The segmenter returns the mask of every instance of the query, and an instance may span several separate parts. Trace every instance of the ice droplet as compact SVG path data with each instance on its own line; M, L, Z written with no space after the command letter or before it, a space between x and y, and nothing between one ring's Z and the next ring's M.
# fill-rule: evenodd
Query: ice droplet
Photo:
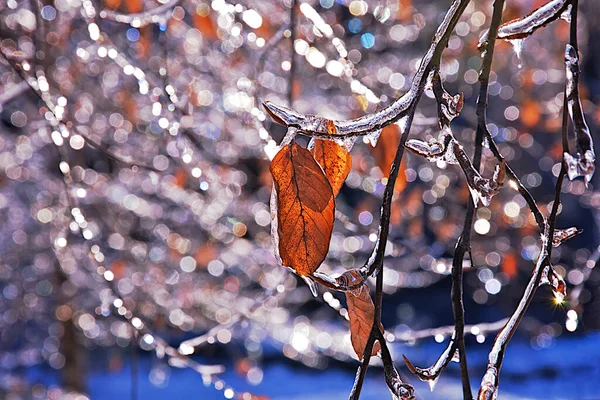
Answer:
M507 41L513 46L513 49L517 57L518 63L518 68L522 68L523 64L522 63L522 51L523 47L524 39L512 39Z
M312 278L305 276L303 276L301 277L308 286L312 294L315 298L318 297L318 288L316 282L311 279Z
M570 3L563 13L561 13L560 18L564 20L569 23L571 23L571 13L572 7Z
M557 303L562 303L566 296L566 284L563 278L558 274L554 270L551 266L546 266L543 271L542 276L540 281L540 285L547 284L551 286Z

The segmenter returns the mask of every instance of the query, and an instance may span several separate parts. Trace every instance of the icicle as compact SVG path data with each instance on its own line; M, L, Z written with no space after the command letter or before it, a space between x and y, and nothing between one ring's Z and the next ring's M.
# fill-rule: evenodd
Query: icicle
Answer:
M581 105L579 90L579 79L580 75L579 62L579 58L576 49L567 43L565 53L565 61L567 80L566 90L568 110L572 121L576 137L576 155L565 153L564 158L567 165L567 173L570 180L583 175L586 186L592 179L595 169L595 154L593 148L593 140L585 120Z
M575 227L571 227L564 229L557 229L554 231L552 243L554 247L558 247L562 243L567 240L573 237L578 235L584 231Z
M364 142L366 143L370 143L372 147L376 147L379 138L382 132L382 129L378 129L368 134L364 137Z
M570 3L567 8L561 13L560 18L564 20L569 23L571 23L571 14L572 6Z
M433 392L437 383L439 379L439 375L433 379L427 381L428 386L429 386L431 392Z
M311 278L307 276L303 276L301 277L308 286L312 294L315 298L318 297L318 288L316 282L311 279Z
M522 52L524 39L512 39L507 41L513 46L513 49L517 57L518 63L518 68L522 68L523 65L522 60Z

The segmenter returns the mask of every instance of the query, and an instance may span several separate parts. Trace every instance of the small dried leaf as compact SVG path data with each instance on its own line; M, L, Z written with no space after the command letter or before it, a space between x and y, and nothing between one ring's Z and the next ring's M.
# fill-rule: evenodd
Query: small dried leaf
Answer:
M291 268L302 277L312 274L319 266L327 255L333 227L335 206L332 188L323 172L309 151L292 142L279 151L272 161L270 167L277 195L277 221L278 249L282 264Z
M376 147L370 148L377 164L385 177L389 177L390 169L400 142L400 127L396 124L392 124L383 128L378 142Z
M337 196L352 167L352 156L345 148L330 140L314 139L314 146L311 151L315 159L322 168L332 188L333 195Z
M363 283L359 288L354 291L346 292L346 296L350 321L351 342L355 352L360 360L362 360L366 344L368 340L374 319L374 305L367 285ZM347 283L362 279L360 273L356 270L349 270L343 274L340 278L345 278ZM375 342L371 355L375 355L380 351L381 347L379 342Z

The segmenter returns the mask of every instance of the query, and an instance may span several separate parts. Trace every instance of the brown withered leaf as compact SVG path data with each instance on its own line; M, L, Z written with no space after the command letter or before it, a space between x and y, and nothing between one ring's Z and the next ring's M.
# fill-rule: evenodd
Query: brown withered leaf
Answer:
M367 285L364 282L359 288L352 291L346 292L346 296L348 309L348 313L350 320L350 330L352 346L359 359L362 360L366 344L368 340L374 319L374 305ZM348 284L355 283L361 279L360 273L356 270L349 270L343 274L340 278L346 278ZM379 342L375 342L372 351L372 355L376 355L381 349ZM384 331L382 325L380 330Z
M144 9L144 2L141 0L126 0L125 3L126 8L129 13L141 13Z
M396 124L392 124L383 128L375 148L370 147L374 158L384 177L389 177L390 169L400 142L400 127ZM404 164L402 162L395 186L395 192L402 193L407 184Z
M274 182L277 195L277 231L279 238L278 248L283 265L291 267L301 276L307 276L313 273L320 265L327 255L333 227L335 206L333 192L330 184L323 172L309 151L301 147L297 143L293 143L280 150L271 162L270 169Z
M352 167L352 156L346 149L333 141L320 139L314 139L314 146L311 150L314 157L323 170L332 188L334 196L337 196Z

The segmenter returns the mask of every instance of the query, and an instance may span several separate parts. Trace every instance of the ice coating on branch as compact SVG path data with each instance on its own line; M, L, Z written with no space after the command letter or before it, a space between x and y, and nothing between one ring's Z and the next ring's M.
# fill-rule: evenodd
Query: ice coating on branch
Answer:
M274 255L279 264L283 263L279 252L279 246L278 223L278 217L277 194L276 189L273 183L272 189L270 200L270 206L271 228L271 235L272 241L274 248Z
M593 147L593 140L586 122L584 116L581 105L579 90L579 80L580 76L579 59L576 48L567 43L565 51L565 61L567 82L566 87L567 104L570 117L574 128L576 139L576 155L564 152L564 159L567 165L567 174L570 180L583 176L586 186L592 179L595 169L595 153Z
M384 375L386 383L391 394L393 400L414 400L414 388L409 384L405 383L401 380L397 371L393 365L385 365L384 370Z
M343 274L336 278L326 277L329 279L333 279L336 285L341 288L347 289L351 287L356 286L355 290L350 290L351 293L356 296L359 296L364 287L362 284L364 281L364 277L361 271L357 269L353 269L347 271ZM318 275L321 277L323 275Z
M523 18L516 19L505 23L500 26L497 33L497 39L511 40L514 39L521 39L531 35L536 30L561 17L561 15L565 9L570 0L552 0L538 8ZM487 46L489 31L485 31L480 38L478 46L481 51L484 51Z
M492 366L488 366L488 368L482 380L478 397L478 400L494 400L497 398L498 388L497 389L498 372L496 368Z
M566 296L566 284L564 280L560 275L556 273L553 267L549 265L545 267L543 271L541 276L540 285L544 285L546 284L551 286L557 303L562 303Z
M426 142L416 139L411 139L406 142L405 147L413 153L426 158L427 160L432 162L443 161L449 164L458 164L453 148L453 144L455 140L449 127L445 126L440 132L438 139Z
M555 229L553 236L553 240L552 241L553 247L558 247L562 243L567 240L582 233L584 231L575 227L572 227L564 229Z
M441 79L437 70L432 73L431 80L432 80L431 84L437 101L438 115L439 121L442 128L449 125L451 121L459 115L464 103L464 97L462 93L457 94L453 96L446 91L442 84Z
M403 356L408 369L422 381L427 382L431 391L433 391L441 373L451 361L455 361L455 357L459 357L458 349L455 349L456 331L453 331L452 337L445 350L431 367L427 368L420 368L413 365L406 356ZM454 351L453 355L450 353Z
M461 1L454 1L438 27L427 53L423 57L415 74L408 92L380 111L350 120L334 121L340 138L352 136L364 136L375 130L380 129L407 116L408 112L422 93L426 79L425 75L429 73L434 62L434 55L441 51L440 43L456 15L461 10ZM304 115L285 107L276 105L270 102L264 102L266 110L276 122L286 126L295 126L302 132L312 136L323 137L322 133L316 131L316 120L321 117L313 115Z
M477 170L473 166L461 145L455 141L453 145L454 149L454 153L465 175L469 189L474 202L475 206L480 202L485 206L489 206L494 195L497 194L503 185L506 177L506 167L503 159L500 164L496 165L493 177L489 179L483 178Z

